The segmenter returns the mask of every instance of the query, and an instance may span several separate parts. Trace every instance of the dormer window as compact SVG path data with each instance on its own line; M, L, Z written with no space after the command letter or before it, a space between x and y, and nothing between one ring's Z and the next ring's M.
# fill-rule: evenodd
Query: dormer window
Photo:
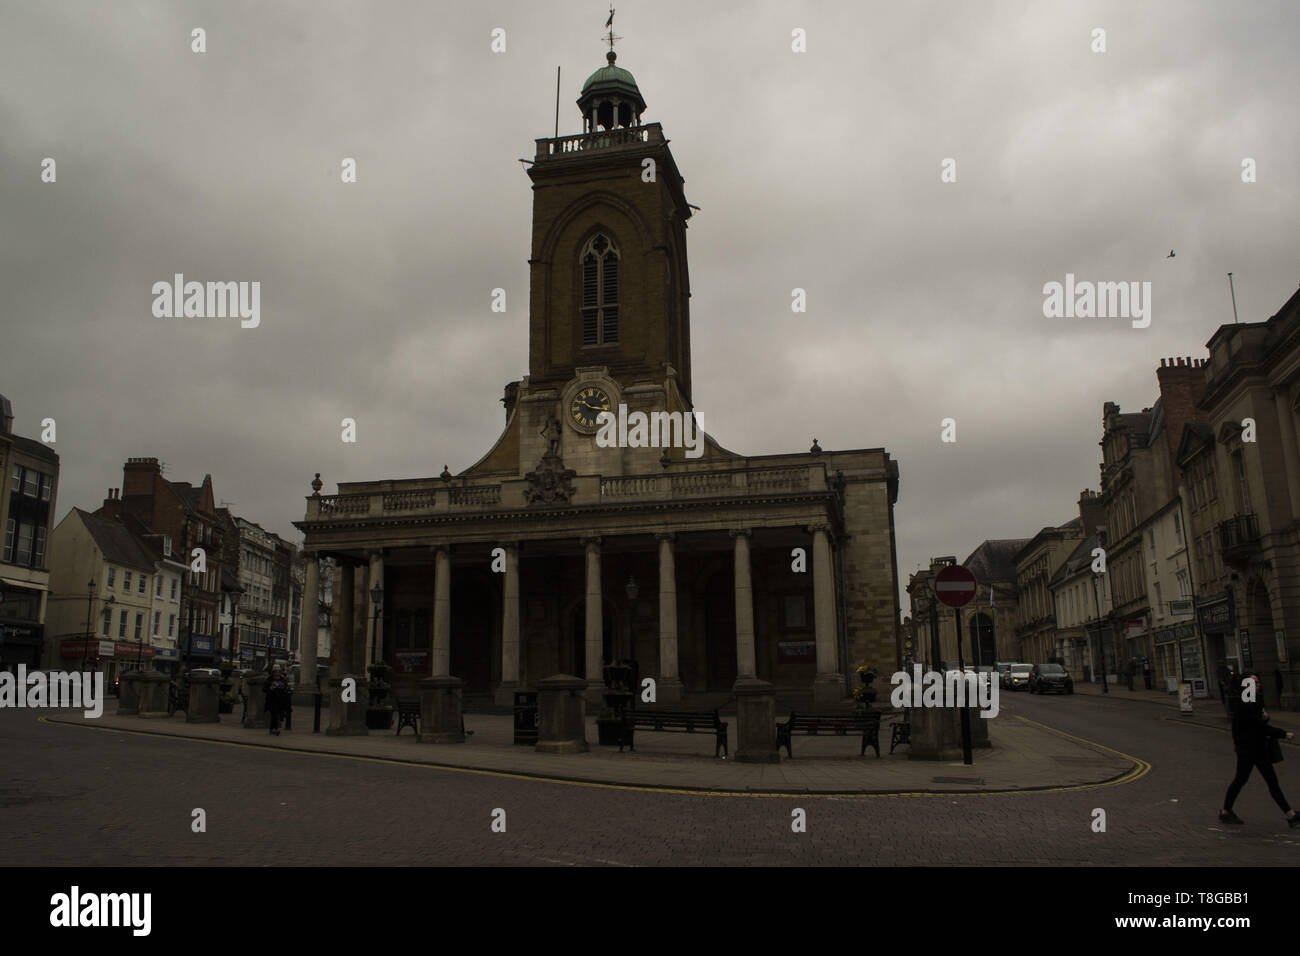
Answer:
M618 343L618 308L619 254L617 249L604 234L597 234L586 244L581 255L583 281L582 289L583 346L588 347Z

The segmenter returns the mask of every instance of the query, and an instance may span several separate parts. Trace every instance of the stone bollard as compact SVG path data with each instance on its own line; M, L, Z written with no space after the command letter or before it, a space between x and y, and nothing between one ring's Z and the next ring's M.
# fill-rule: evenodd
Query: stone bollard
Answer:
M466 740L463 731L462 692L464 680L449 676L426 678L420 682L421 694L421 723L418 741L422 743L462 743Z
M191 674L190 693L186 713L186 723L219 723L219 700L221 677L204 674Z
M130 671L120 675L117 715L139 715L139 685L140 671Z
M589 685L586 680L562 674L540 680L537 684L539 712L539 738L534 750L540 753L567 754L588 752L589 748L585 735L586 727L586 699L584 693Z
M959 710L954 707L915 707L910 710L910 736L909 759L947 761L963 759ZM972 711L972 721L981 720L977 715L978 711ZM975 740L975 730L972 726L972 740Z
M265 672L260 672L247 677L244 682L244 691L247 701L242 723L243 728L256 729L269 729L269 717L265 708L265 685L270 676Z
M369 731L366 722L366 709L369 701L368 680L365 676L345 674L337 678L329 678L329 723L325 730L326 735L339 736L368 735ZM353 699L345 701L343 684L345 680L355 681L355 698L350 691L348 697Z
M780 756L776 741L776 700L773 685L768 682L753 678L741 677L732 685L737 704L737 744L735 758L738 762L759 763L780 763Z
M165 674L155 671L148 671L141 674L138 684L139 702L138 716L142 718L168 718L168 689L169 681Z

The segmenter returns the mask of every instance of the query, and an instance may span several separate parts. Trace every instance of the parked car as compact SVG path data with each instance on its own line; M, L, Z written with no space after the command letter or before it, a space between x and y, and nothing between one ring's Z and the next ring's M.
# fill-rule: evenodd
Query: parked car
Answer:
M996 662L995 667L998 673L999 683L1002 688L1007 688L1009 685L1009 678L1010 672L1013 662Z
M1024 663L1016 663L1011 665L1008 673L1009 677L1008 689L1013 690L1028 688L1032 669L1032 665Z
M1046 693L1051 690L1060 693L1072 694L1074 689L1072 679L1062 665L1055 663L1046 663L1033 666L1029 680L1029 692Z

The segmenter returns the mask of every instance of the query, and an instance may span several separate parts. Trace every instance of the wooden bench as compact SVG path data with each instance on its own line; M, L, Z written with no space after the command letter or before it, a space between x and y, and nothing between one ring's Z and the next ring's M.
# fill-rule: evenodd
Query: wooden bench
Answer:
M419 732L419 721L421 706L419 698L411 699L395 698L398 716L397 729L397 736L405 726L410 726L418 738Z
M891 736L890 751L892 755L896 747L905 744L910 745L910 709L904 709L900 717L891 722Z
M634 738L635 731L682 733L715 733L715 758L720 750L725 758L729 753L727 737L728 724L721 721L717 710L704 712L638 711L630 710L623 714L623 731L620 741L619 753L625 745L635 753Z
M835 714L797 714L792 712L788 721L777 726L777 741L778 751L783 745L787 750L787 754L792 758L791 737L796 734L811 736L840 736L861 733L862 737L861 755L865 755L866 748L871 745L879 759L880 754L878 737L881 715L877 712L862 712Z

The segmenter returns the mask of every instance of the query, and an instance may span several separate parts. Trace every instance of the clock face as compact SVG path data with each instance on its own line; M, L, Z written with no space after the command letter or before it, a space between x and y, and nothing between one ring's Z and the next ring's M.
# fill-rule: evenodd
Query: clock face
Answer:
M597 416L603 411L613 411L608 394L599 386L584 386L577 391L571 400L568 411L571 424L584 431L594 431L598 426Z

